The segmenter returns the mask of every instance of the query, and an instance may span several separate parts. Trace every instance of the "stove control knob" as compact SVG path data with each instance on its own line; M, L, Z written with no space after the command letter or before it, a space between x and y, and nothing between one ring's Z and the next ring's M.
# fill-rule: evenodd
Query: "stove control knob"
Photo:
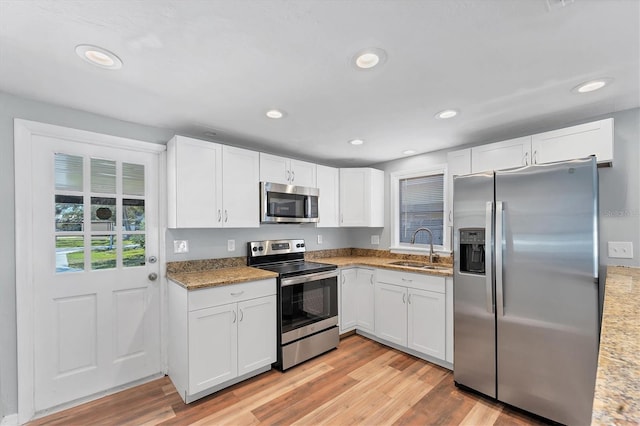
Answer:
M264 250L263 246L259 246L258 249L259 251L263 251Z
M258 250L258 248L254 246L252 249L253 252L257 252Z
M299 245L301 246L299 247L305 247L305 244L303 243Z
M300 248L301 246L301 244L296 244L296 248Z

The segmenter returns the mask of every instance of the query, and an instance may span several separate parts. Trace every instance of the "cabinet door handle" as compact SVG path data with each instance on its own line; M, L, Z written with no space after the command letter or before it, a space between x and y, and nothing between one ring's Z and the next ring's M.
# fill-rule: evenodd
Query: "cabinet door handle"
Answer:
M529 165L529 152L526 152L524 158L524 165Z
M370 278L370 284L373 285L374 284L373 279L373 275L371 275Z
M409 294L408 297L408 304L411 304L411 294Z
M295 180L295 172L293 171L291 171L291 182L293 183Z
M287 177L286 178L287 182L291 182L291 173L288 169L286 172Z
M403 296L403 304L406 303L406 293L404 293Z
M532 164L537 164L537 150L534 150L532 158Z
M225 223L228 222L228 212L225 208L225 217L224 221Z
M449 214L449 222L451 225L452 221L452 209L450 209Z
M222 215L221 214L221 209L218 209L218 222L221 222Z
M233 312L233 319L232 323L235 323L237 318L237 314L236 314L235 310L231 312Z
M240 309L239 308L240 316L239 322L243 320L243 311L244 310Z

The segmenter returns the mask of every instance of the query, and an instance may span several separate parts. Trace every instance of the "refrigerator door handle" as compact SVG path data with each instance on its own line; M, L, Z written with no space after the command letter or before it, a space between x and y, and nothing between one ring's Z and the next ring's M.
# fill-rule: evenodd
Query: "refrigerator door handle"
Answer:
M496 308L498 316L504 316L504 305L503 282L503 266L502 268L503 260L502 246L503 236L503 218L504 206L502 201L496 201L495 222L495 257L496 259L495 264L496 286Z
M486 205L485 230L486 235L485 250L485 263L486 285L486 304L487 312L494 313L495 306L493 300L493 271L492 267L493 259L492 250L494 237L493 224L493 202L487 202Z

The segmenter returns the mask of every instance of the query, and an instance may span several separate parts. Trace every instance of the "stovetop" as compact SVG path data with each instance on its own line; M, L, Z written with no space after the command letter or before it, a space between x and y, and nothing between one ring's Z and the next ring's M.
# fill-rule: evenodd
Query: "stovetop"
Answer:
M337 265L333 265L307 261L301 260L303 261L296 261L276 263L269 264L253 265L254 267L278 273L282 276L292 276L329 271L337 269Z

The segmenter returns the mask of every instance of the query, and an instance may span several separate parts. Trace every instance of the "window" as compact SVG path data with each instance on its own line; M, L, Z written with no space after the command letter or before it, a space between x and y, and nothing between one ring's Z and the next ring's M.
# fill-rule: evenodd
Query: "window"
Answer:
M443 250L448 243L446 233L444 193L445 171L443 166L434 169L415 172L399 172L391 174L392 207L393 211L392 226L392 246L397 249L422 250L428 250L430 239L429 232L425 231L415 232L421 228L427 228L432 232L434 249ZM415 233L415 244L410 243Z

